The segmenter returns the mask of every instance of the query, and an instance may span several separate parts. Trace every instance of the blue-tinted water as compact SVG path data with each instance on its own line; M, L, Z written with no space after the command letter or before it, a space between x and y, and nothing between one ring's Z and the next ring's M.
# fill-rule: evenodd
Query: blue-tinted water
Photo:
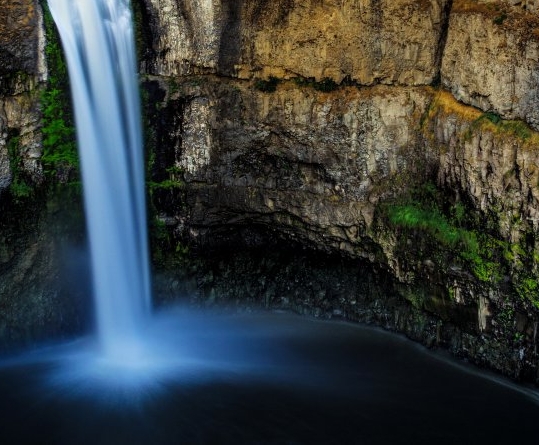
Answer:
M154 341L146 362L128 363L109 363L93 349L91 338L67 345L52 347L3 362L0 368L0 444L48 443L53 444L333 444L477 444L536 443L539 408L536 393L493 380L451 364L403 338L376 329L344 323L324 322L279 313L218 315L177 310L157 315L147 334Z
M97 330L101 347L111 356L118 357L137 353L136 342L140 334L140 327L149 315L150 305L150 286L147 242L144 179L144 162L140 124L140 114L132 22L129 0L47 0L60 34L68 65L76 122L77 138L83 183L84 200L90 250Z

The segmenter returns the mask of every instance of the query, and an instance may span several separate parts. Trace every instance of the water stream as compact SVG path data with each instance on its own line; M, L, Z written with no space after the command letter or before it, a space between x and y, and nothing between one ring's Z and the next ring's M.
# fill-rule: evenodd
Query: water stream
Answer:
M149 275L144 182L144 168L140 120L140 109L133 32L129 0L48 0L49 6L60 34L67 60L75 112L77 135L83 182L85 209L89 238L98 334L103 351L109 358L121 361L135 359L140 353L140 330L149 314L150 306L150 280Z

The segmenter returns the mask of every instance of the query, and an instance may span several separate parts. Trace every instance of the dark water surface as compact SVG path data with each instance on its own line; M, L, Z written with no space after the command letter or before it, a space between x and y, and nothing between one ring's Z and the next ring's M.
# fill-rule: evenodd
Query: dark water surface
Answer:
M0 444L94 444L98 445L149 444L477 444L536 443L539 433L539 405L536 393L493 380L452 364L401 337L372 328L344 323L319 321L278 313L227 315L203 314L178 310L159 316L148 331L150 358L135 365L103 362L95 353L90 339L52 347L0 363Z

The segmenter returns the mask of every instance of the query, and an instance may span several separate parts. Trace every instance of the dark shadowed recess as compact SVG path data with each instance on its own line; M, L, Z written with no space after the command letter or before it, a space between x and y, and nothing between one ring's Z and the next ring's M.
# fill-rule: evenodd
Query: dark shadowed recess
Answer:
M241 24L241 14L243 6L243 0L230 0L223 2L222 6L223 10L222 14L223 18L218 61L219 74L230 75L234 73L234 66L239 63L242 45Z

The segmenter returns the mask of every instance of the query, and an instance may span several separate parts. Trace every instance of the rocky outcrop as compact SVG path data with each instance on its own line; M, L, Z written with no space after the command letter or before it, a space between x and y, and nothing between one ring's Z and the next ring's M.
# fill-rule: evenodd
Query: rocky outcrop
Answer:
M345 77L366 85L379 83L409 85L429 84L437 77L437 65L449 1L384 0L375 2L350 0L342 1L331 0L322 2L313 0L294 2L289 0L269 1L249 0L234 2L184 0L180 3L169 0L148 0L147 7L153 13L154 49L157 58L146 69L149 73L166 76L210 72L237 76L244 78L275 76L284 77L300 76L319 80L328 77L340 83Z
M46 77L43 21L41 8L36 0L25 0L14 2L0 2L0 15L3 19L0 25L0 192L11 184L12 180L14 164L37 182L42 180L41 166L39 160L41 153L40 113L36 86Z
M202 86L187 86L174 94L186 94L188 98L180 119L183 123L182 139L176 166L185 172L183 179L197 188L189 204L191 226L210 226L246 222L271 225L278 221L280 229L291 228L290 234L297 235L294 225L300 223L307 229L302 235L319 245L334 248L361 250L357 242L372 223L375 207L379 200L426 166L427 158L420 148L419 121L426 110L429 97L425 90L408 87L397 88L379 87L365 91L352 87L330 94L318 92L308 87L298 88L292 83L282 86L274 94L267 94L240 83L207 80Z
M539 22L537 14L523 12L521 8L510 8L501 2L485 4L456 0L450 16L447 40L442 63L441 78L443 86L453 93L456 99L486 111L492 111L507 119L522 119L539 130L539 112L536 106L539 96L539 36L535 33Z
M463 106L447 93L439 93L432 105L431 111L432 119L431 124L432 138L431 143L440 148L440 164L438 181L441 185L466 195L473 203L474 207L483 212L495 211L498 218L499 230L504 237L517 243L526 231L536 232L539 228L539 163L539 135L529 130L520 122L493 122L480 112Z

